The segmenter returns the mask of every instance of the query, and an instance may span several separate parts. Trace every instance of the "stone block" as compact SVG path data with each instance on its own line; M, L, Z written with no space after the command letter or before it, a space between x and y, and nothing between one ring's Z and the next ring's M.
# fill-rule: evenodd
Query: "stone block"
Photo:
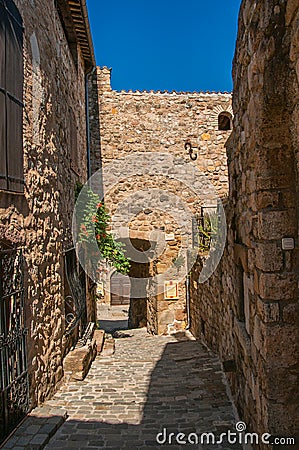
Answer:
M257 299L257 311L262 321L266 323L271 323L278 322L279 320L279 304L277 303L273 303L265 302L260 299Z
M253 340L254 344L259 351L261 350L263 343L263 338L261 330L261 322L257 315L256 317L255 315L254 319L253 338Z
M255 251L255 261L256 267L266 272L270 272L279 271L283 269L283 253L280 247L275 243L257 243Z
M296 224L295 220L296 216L294 208L289 210L279 211L263 211L258 214L258 231L260 239L272 240L276 239L280 239L286 236L294 236L296 233Z
M296 294L297 284L295 276L293 273L285 274L281 274L261 273L259 279L259 289L260 295L262 299L277 300L289 300L294 298Z
M296 12L298 12L298 4L297 0L288 0L286 8L286 25L290 25L290 24L294 17Z
M158 334L163 334L168 333L168 325L173 324L175 320L175 314L173 310L166 310L164 311L158 312L158 316L157 320L158 324L157 323L158 330Z
M287 190L281 191L282 203L283 208L293 208L296 204L297 199L297 195L296 192ZM297 121L299 119L298 117Z
M290 180L288 176L282 175L278 175L276 176L271 176L273 177L266 176L262 177L262 176L258 177L256 183L256 189L259 190L276 189L280 189L289 188L290 186Z
M291 324L295 325L299 323L299 308L298 303L293 303L295 304L290 304L283 306L282 316L283 322L287 324Z
M165 310L158 313L158 325L167 325L173 323L175 319L175 315L174 311L170 310Z
M186 317L185 309L180 309L182 310L175 310L175 320L180 321L184 321Z
M240 262L245 272L248 272L248 251L247 247L244 246L239 244L235 244L234 247L234 258L238 265Z
M159 313L166 310L172 309L173 303L172 301L168 300L164 300L164 296L163 294L163 299L160 299L157 304L157 309Z
M40 425L31 425L26 428L26 434L31 434L33 435L38 433L41 427Z
M273 208L277 208L279 206L279 202L280 198L279 192L271 191L263 191L257 193L257 197L256 204L257 202L257 206L258 210L271 207Z
M64 359L63 364L64 372L70 376L70 379L75 381L84 379L88 372L92 362L94 359L97 353L95 340L94 340L81 348L76 348L70 352Z
M159 262L158 264L157 262L156 271L157 269L157 274L161 274L165 272L167 268L167 264Z
M261 324L261 328L263 336L263 343L261 349L261 353L265 359L267 359L269 365L271 364L273 368L277 365L284 367L291 367L297 365L298 345L299 339L297 326L287 324L285 325L274 325Z
M94 333L94 339L96 343L97 353L99 354L101 351L103 347L104 342L105 332L104 330L95 330Z
M242 349L244 355L248 355L250 352L250 339L245 327L244 323L235 319L234 322L234 331L238 340L239 344L241 345Z

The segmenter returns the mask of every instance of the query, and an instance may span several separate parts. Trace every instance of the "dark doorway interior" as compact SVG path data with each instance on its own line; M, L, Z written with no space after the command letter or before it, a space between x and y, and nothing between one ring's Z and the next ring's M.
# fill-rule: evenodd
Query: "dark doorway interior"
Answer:
M131 280L131 291L130 298L129 319L128 324L129 328L139 328L147 326L147 303L146 290L147 280L150 276L150 263L147 254L142 254L151 248L151 244L148 240L135 238L137 239L128 239L123 241L126 246L128 256L131 257L131 266L129 274L128 274ZM140 283L141 279L145 281ZM141 284L144 288L140 288Z

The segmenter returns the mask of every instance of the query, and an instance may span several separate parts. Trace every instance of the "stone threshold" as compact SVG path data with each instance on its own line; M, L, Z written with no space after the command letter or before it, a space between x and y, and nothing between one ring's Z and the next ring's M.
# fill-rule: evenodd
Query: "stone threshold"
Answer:
M13 432L4 443L0 446L1 450L42 450L67 418L67 412L59 410L56 414L52 412L48 414L47 407L43 407L34 409L21 423Z

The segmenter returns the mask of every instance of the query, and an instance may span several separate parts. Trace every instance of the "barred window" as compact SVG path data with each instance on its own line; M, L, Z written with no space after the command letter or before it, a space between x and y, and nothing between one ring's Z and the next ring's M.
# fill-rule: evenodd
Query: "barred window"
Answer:
M22 131L23 125L23 24L21 16L16 6L12 0L0 0L0 189L17 192L23 192L24 184L23 161L23 135Z

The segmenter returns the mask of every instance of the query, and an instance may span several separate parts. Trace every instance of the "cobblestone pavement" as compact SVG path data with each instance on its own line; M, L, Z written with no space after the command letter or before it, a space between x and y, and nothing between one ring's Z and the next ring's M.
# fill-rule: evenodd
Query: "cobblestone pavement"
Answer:
M146 333L145 329L118 331L115 355L110 357L97 357L85 381L70 383L58 392L52 400L46 403L45 408L53 414L60 414L66 409L69 417L45 448L49 450L76 449L124 449L133 450L141 448L157 449L155 448L240 449L238 445L227 444L191 445L178 445L173 436L169 438L169 433L183 433L187 436L191 433L213 432L219 435L229 429L235 431L235 421L231 404L227 396L218 359L196 341L174 337L152 336ZM157 433L161 432L163 428L167 430L167 442L163 445L159 445L156 440ZM195 435L190 435L191 443L195 442ZM164 433L159 440L164 442Z

